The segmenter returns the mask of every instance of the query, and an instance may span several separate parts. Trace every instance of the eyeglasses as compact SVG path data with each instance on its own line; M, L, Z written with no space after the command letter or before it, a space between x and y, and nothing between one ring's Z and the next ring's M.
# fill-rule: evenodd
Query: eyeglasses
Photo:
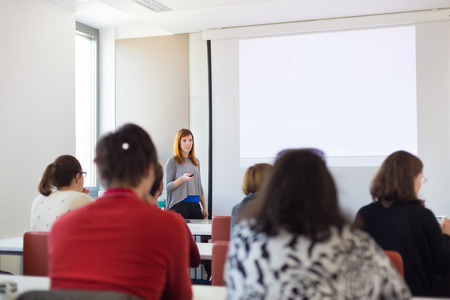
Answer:
M79 174L81 174L85 179L87 175L87 172L79 172Z

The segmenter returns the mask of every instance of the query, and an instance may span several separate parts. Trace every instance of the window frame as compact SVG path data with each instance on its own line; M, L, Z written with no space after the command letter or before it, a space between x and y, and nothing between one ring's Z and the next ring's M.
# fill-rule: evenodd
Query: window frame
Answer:
M89 26L82 23L76 22L76 29L75 36L80 33L94 38L96 46L96 67L95 85L96 89L95 94L96 99L95 104L96 108L95 117L95 124L94 141L94 147L98 141L99 137L100 117L99 109L100 105L100 90L99 69L100 37L100 33L98 29ZM94 186L85 186L86 189L90 190L89 195L93 198L97 198L100 187L98 176L97 174L93 174L94 178Z

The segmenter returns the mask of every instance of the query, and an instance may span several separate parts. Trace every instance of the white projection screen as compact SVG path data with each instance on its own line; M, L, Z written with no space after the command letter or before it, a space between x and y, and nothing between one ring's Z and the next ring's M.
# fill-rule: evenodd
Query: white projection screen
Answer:
M368 166L379 165L386 156L399 148L417 154L417 127L415 26L376 29L251 39L239 40L239 63L240 167L247 167L261 161L271 162L280 150L288 148L311 147L325 151L328 166Z
M212 119L212 215L230 215L232 207L244 198L241 188L244 174L250 164L268 161L273 164L273 157L280 149L295 147L318 147L326 153L326 161L337 185L341 206L351 219L360 207L372 202L369 191L370 183L384 158L393 151L404 150L417 154L424 164L424 174L429 181L422 187L420 195L436 215L450 215L447 186L450 175L450 79L450 21L441 21L397 26L309 33L279 36L263 36L245 39L233 38L211 40Z

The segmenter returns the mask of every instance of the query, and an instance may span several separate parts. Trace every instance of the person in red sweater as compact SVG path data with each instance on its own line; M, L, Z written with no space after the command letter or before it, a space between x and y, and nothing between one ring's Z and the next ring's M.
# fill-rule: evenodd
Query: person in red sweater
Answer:
M144 299L192 299L191 281L188 273L189 263L189 238L187 234L185 221L175 213L165 212L148 204L143 199L154 182L154 167L157 162L156 150L150 137L141 127L133 124L126 124L115 132L105 136L97 143L95 160L101 182L107 189L103 196L92 203L59 218L52 228L49 238L49 275L51 279L51 289L59 289L98 290L123 292Z

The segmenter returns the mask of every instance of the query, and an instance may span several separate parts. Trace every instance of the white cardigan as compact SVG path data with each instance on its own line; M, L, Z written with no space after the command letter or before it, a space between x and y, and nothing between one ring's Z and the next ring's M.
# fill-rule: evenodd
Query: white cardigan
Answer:
M82 206L92 202L93 200L89 195L75 191L61 191L55 190L48 196L39 195L33 202L31 212L31 230L36 231L50 231L52 225L61 215Z

